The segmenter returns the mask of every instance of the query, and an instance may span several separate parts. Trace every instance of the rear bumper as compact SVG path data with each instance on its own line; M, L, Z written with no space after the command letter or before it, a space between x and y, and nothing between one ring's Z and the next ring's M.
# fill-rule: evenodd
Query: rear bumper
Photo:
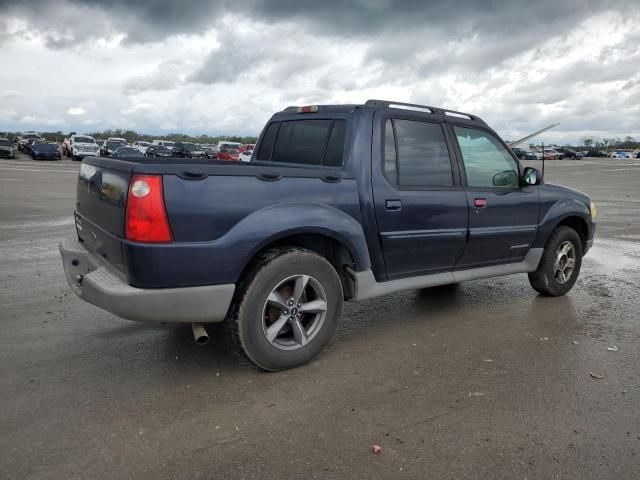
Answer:
M102 261L99 256L92 253L77 239L64 239L59 246L67 281L74 292L82 299L107 311L124 318L137 321L179 323L206 323L223 321L226 316L235 290L235 284L230 284L179 288L143 289L130 286L122 274Z

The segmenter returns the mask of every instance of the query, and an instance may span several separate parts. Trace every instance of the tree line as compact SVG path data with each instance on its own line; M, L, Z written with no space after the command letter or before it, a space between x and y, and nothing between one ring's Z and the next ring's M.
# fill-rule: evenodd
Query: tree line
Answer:
M603 150L607 151L610 149L614 150L619 149L636 149L640 148L640 141L631 136L627 136L623 138L603 137L597 137L590 136L581 138L582 145L587 149Z

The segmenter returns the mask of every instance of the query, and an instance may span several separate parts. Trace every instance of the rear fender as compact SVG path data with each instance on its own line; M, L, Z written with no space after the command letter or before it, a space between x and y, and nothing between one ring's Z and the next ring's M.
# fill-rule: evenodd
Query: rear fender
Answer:
M226 241L236 239L238 243L245 243L247 254L245 265L260 251L272 244L291 235L307 234L320 234L333 239L346 247L355 263L354 267L358 271L370 268L370 258L362 226L352 217L340 210L324 204L308 203L292 203L287 205L280 204L272 205L252 213L237 224L223 237Z

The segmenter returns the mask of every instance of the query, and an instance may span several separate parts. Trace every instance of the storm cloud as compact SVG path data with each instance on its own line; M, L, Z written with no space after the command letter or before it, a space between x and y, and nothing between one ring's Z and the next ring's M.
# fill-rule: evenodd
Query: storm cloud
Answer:
M257 133L270 114L290 104L347 102L356 103L374 97L417 102L477 113L509 138L553 122L562 122L559 128L549 133L548 141L572 141L586 135L639 136L640 36L637 32L640 16L633 0L505 1L330 0L322 1L155 1L93 0L57 1L34 0L3 4L0 25L0 51L13 67L0 73L0 92L20 91L24 96L4 96L0 114L1 128L49 128L58 119L61 127L131 128L160 132L168 129L212 133Z

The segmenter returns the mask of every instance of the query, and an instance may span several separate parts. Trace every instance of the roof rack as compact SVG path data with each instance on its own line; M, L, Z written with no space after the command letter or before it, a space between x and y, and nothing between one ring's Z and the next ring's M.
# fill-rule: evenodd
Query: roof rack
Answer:
M462 112L446 109L423 105L400 102L374 99L370 99L365 102L365 106L374 107L394 108L419 111L428 113L444 115L474 121L486 125L484 121L478 117L474 115Z

